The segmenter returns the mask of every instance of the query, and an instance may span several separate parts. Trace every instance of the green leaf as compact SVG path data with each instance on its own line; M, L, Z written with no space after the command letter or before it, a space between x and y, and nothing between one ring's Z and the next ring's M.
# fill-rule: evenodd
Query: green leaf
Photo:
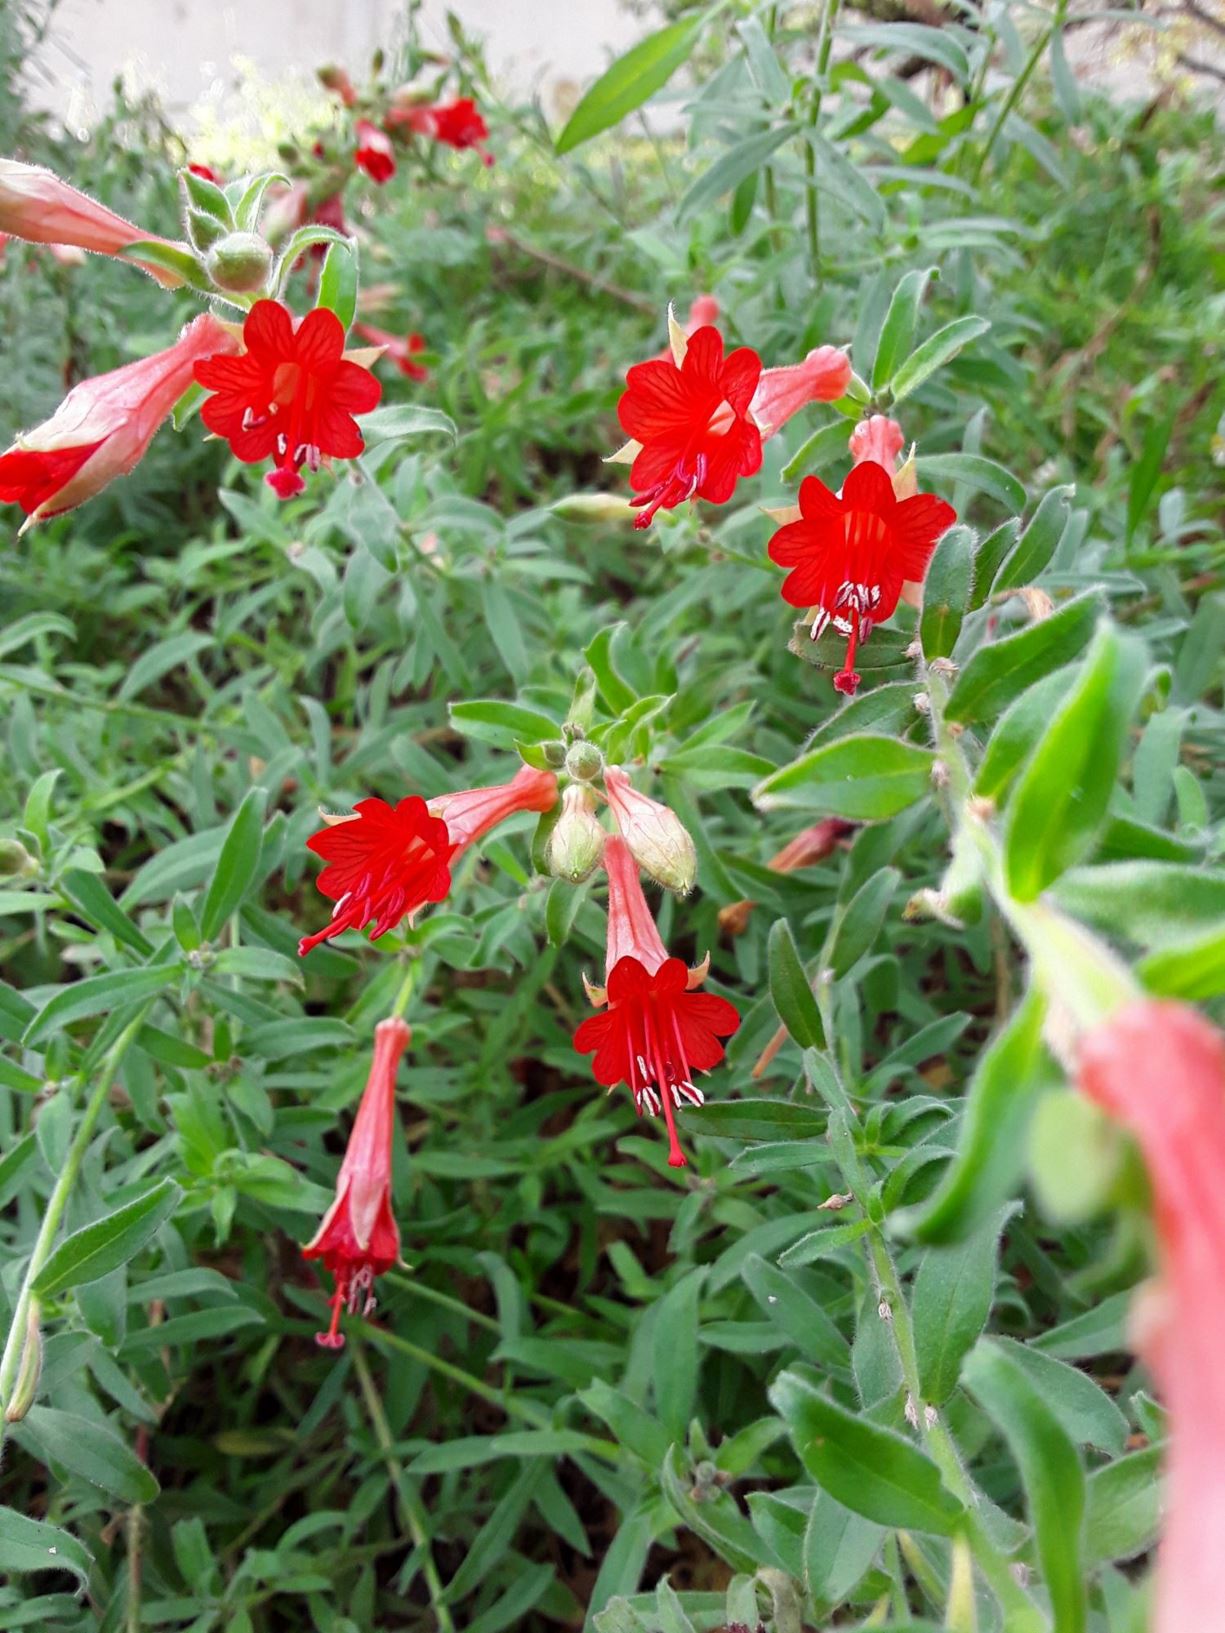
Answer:
M200 914L200 928L205 941L214 941L227 920L243 903L258 870L262 840L266 790L256 787L248 791L234 816L224 839Z
M919 56L926 60L935 62L946 68L960 83L965 84L970 78L970 64L964 48L948 29L913 23L891 21L886 24L853 25L839 30L839 37L857 44L874 45L884 50Z
M966 1100L957 1152L934 1196L924 1206L894 1215L892 1228L932 1244L964 1241L986 1224L1013 1193L1026 1162L1025 1136L1036 1102L1056 1080L1041 1038L1046 1008L1035 984L980 1059Z
M1014 516L1001 524L979 544L975 559L975 580L970 603L971 610L977 610L985 604L991 593L1001 565L1013 548L1020 531L1020 519Z
M53 1252L34 1281L33 1292L44 1299L73 1287L99 1279L135 1257L173 1213L182 1195L181 1189L168 1178L164 1178L140 1197L67 1237Z
M903 275L892 296L881 330L871 379L875 389L885 385L911 350L920 305L930 279L939 276L939 268L932 266L925 269L909 271Z
M108 1014L129 1004L136 1004L153 997L175 984L182 974L182 966L177 962L156 966L114 971L84 979L58 990L30 1022L22 1040L28 1046L34 1045L49 1034L63 1029L81 1019L99 1014Z
M56 1463L123 1502L146 1505L157 1497L160 1488L153 1474L124 1441L106 1425L71 1413L39 1405L31 1407L21 1425L21 1436L33 1440L46 1461Z
M826 1491L817 1491L804 1536L803 1551L805 1581L815 1604L838 1605L848 1598L871 1566L885 1536L885 1530L843 1506Z
M990 1316L993 1299L1001 1222L999 1216L957 1245L930 1248L922 1259L913 1285L912 1312L915 1345L924 1401L941 1407L956 1388L963 1359L980 1337Z
M358 266L356 248L352 241L332 242L326 251L320 275L316 305L334 312L347 334L356 314L358 287Z
M912 637L896 630L876 630L870 641L858 648L855 661L857 670L865 677L901 668L913 671ZM802 620L794 623L788 650L805 662L817 667L836 671L842 668L846 657L847 637L831 627L813 641L809 622Z
M982 1338L964 1365L962 1381L1001 1429L1019 1468L1053 1619L1053 1633L1083 1633L1087 1616L1086 1583L1082 1546L1086 1481L1077 1451L1037 1387L1002 1345Z
M78 908L88 923L97 928L109 931L118 942L147 958L153 954L152 943L116 902L99 875L79 869L68 869L60 880L60 889Z
M1138 638L1122 636L1112 624L1102 623L1098 630L1074 688L1048 725L1011 794L1004 838L1005 870L1013 897L1029 902L1091 850L1111 802L1132 717L1138 705L1147 672L1147 652Z
M93 1564L92 1557L82 1543L71 1533L8 1508L0 1508L0 1573L18 1575L45 1570L69 1572L76 1576L83 1590L87 1584Z
M848 736L865 733L901 736L904 730L919 717L914 702L916 687L912 680L904 680L879 685L852 698L820 724L809 738L807 746L809 750Z
M799 1277L768 1262L758 1254L750 1254L741 1269L741 1277L766 1317L782 1331L805 1359L837 1372L849 1373L850 1351L848 1343L824 1309L808 1292Z
M76 629L70 619L55 613L41 612L28 614L11 622L0 634L0 658L15 651L27 643L49 634L61 635L69 639L75 639Z
M823 745L783 767L757 786L751 797L759 809L794 808L861 821L881 821L898 814L929 794L934 756L930 750L877 734L860 734Z
M656 1411L665 1430L672 1439L681 1440L685 1435L695 1403L699 1369L698 1324L700 1299L707 1271L705 1266L686 1273L660 1300L655 1324L652 1373Z
M846 424L842 420L823 426L809 436L783 468L781 475L783 482L792 483L804 475L818 473L841 460L845 461L848 454L848 438Z
M929 660L950 655L956 643L970 598L974 573L974 536L970 528L954 525L946 531L937 544L924 579L920 631L920 639L925 657Z
M975 776L974 789L977 795L1001 804L1022 766L1028 758L1069 690L1072 670L1064 667L1036 682L1011 703L993 730Z
M1195 1002L1203 1002L1225 995L1225 925L1205 934L1151 953L1140 961L1137 971L1147 990L1157 995Z
M663 1426L640 1406L602 1380L597 1379L578 1395L585 1407L609 1427L621 1445L638 1457L653 1473L657 1472L668 1452L670 1438Z
M798 953L790 926L785 919L778 919L770 929L768 941L768 962L770 995L780 1019L793 1039L802 1047L825 1048L824 1031L818 1006Z
M458 432L453 420L440 410L411 404L399 403L376 409L360 417L359 425L363 437L368 444L396 441L432 434L446 435L453 442L458 439Z
M1088 1478L1084 1544L1086 1564L1091 1567L1109 1561L1131 1559L1149 1550L1158 1539L1163 1511L1164 1483L1162 1477L1163 1447L1148 1447L1123 1457L1093 1472Z
M1122 1454L1128 1433L1127 1419L1112 1398L1085 1371L1010 1339L998 1338L994 1340L1027 1375L1072 1440L1077 1443L1090 1444L1116 1457Z
M120 700L131 699L168 673L185 665L200 652L216 644L213 636L194 631L183 631L156 643L142 652L129 669L117 694Z
M1093 590L1064 604L1046 618L975 650L954 685L946 710L947 718L967 724L993 718L1035 681L1081 655L1091 636L1101 608L1100 594Z
M937 1466L908 1439L833 1402L801 1374L784 1371L769 1388L770 1399L784 1421L802 1463L819 1485L847 1508L880 1525L940 1535L952 1534L964 1507L943 1484Z
M1177 945L1210 929L1217 930L1225 919L1225 869L1208 869L1158 861L1139 860L1108 863L1075 869L1061 877L1054 889L1055 898L1070 914L1138 945L1163 947Z
M1033 516L1015 545L1002 562L991 587L993 593L1033 584L1052 559L1067 526L1070 502L1075 490L1073 486L1059 486L1050 490L1039 503Z
M992 326L987 319L975 316L964 316L952 320L919 346L897 370L890 383L894 403L899 402L923 384L929 377L953 358L966 346L989 331Z
M179 280L201 293L210 294L215 293L195 254L187 246L154 240L140 240L126 245L119 253L119 258L141 266L156 268L171 274L172 280Z
M756 1097L750 1100L710 1101L694 1116L691 1124L683 1111L682 1122L712 1137L751 1141L799 1140L824 1136L827 1116L823 1107Z
M564 154L616 124L658 92L690 56L705 20L705 14L670 24L643 39L609 67L583 97L555 142L557 153Z
M854 164L839 147L825 137L814 126L804 128L805 137L815 153L817 165L817 180L809 184L829 189L874 232L883 232L887 219L885 205L869 179L869 173Z
M781 1562L741 1513L731 1493L714 1488L699 1501L692 1495L693 1479L684 1469L679 1448L673 1444L664 1462L661 1472L661 1484L665 1495L688 1529L703 1541L734 1570L752 1574L762 1567L781 1569Z
M190 204L219 223L228 231L234 230L234 219L230 204L224 192L217 184L185 167L179 171L179 178Z
M737 143L726 152L689 187L677 209L677 219L683 221L709 207L719 198L736 187L747 177L755 175L779 146L796 133L798 126L787 124L754 134Z
M832 933L826 964L837 980L845 976L876 941L901 878L900 872L890 866L878 871L861 886L849 903L840 907Z
M492 700L473 700L451 704L448 709L452 723L466 735L510 749L516 741L529 745L557 739L560 734L559 724L547 715L521 705Z
M1029 1343L1032 1350L1069 1360L1082 1360L1126 1350L1125 1326L1132 1295L1129 1290L1109 1296L1094 1308L1041 1333Z
M984 492L1014 510L1022 509L1026 496L1024 485L1010 472L993 460L971 453L951 453L940 455L924 455L917 458L917 469L920 485L925 491L932 486L962 485L971 490Z

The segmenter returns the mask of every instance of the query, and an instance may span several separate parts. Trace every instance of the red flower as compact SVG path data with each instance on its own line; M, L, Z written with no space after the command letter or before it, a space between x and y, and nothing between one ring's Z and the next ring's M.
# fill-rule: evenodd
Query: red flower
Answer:
M897 460L905 444L904 432L898 422L883 415L876 414L856 424L849 440L849 448L855 464L872 461L880 465L892 476L896 473Z
M235 350L234 337L208 312L195 317L172 347L98 377L86 379L74 387L49 421L20 437L0 459L0 501L19 503L32 522L62 513L91 498L115 478L130 471L143 456L155 434L191 381L200 359Z
M0 157L0 232L31 243L65 245L108 255L120 255L137 241L153 242L177 249L186 248L142 230L61 180L47 169ZM179 287L184 280L177 273L131 258L166 288Z
M426 342L421 334L414 332L402 337L369 324L358 322L354 325L355 332L372 343L383 348L384 356L390 361L408 378L419 381L428 380L428 369L413 360L414 355L427 349Z
M489 133L485 120L470 98L460 98L449 103L429 105L418 103L394 104L388 111L385 121L390 128L401 124L412 131L459 150L473 149L479 152L485 166L492 166L494 159L484 146Z
M623 1081L630 1087L638 1114L663 1112L669 1135L669 1166L682 1168L687 1162L679 1144L674 1112L684 1101L701 1106L704 1096L691 1080L695 1071L712 1069L724 1056L722 1040L740 1025L736 1009L724 999L692 990L705 978L705 966L690 972L681 960L668 957L643 895L636 866L623 840L613 835L606 843L604 861L609 877L608 972L606 989L587 988L594 1002L606 1007L580 1024L572 1041L579 1054L591 1054L594 1079L610 1089Z
M354 163L379 185L386 183L395 172L396 168L393 145L387 134L368 120L358 119L355 125L357 144L354 156Z
M764 370L751 404L751 414L765 440L776 433L794 414L813 401L833 402L845 395L852 377L851 361L845 352L831 345L824 345L809 352L801 363Z
M426 904L443 900L451 887L451 860L495 825L520 810L548 811L558 797L555 774L524 766L509 783L438 796L428 804L419 796L407 796L393 808L377 796L359 802L352 817L334 818L307 841L307 847L327 863L316 881L321 892L335 903L331 922L321 931L300 940L299 956L350 928L360 930L374 919L370 940L378 939Z
M1080 1087L1134 1133L1146 1160L1153 1196L1161 1265L1161 1283L1145 1290L1132 1320L1133 1332L1160 1385L1170 1420L1169 1488L1158 1560L1153 1633L1182 1633L1217 1626L1225 1599L1225 1479L1225 1371L1220 1364L1225 1338L1225 1194L1220 1181L1225 1162L1225 1037L1192 1009L1178 1003L1143 1000L1128 1006L1089 1035L1080 1054Z
M401 1244L391 1205L392 1144L395 1131L395 1081L398 1064L411 1037L410 1027L397 1017L377 1024L372 1064L337 1180L335 1197L313 1239L302 1250L304 1259L320 1259L335 1281L329 1329L315 1335L318 1345L339 1350L345 1342L338 1329L341 1311L346 1308L353 1314L369 1315L375 1303L371 1290L374 1278L397 1263Z
M631 503L641 511L634 526L647 527L659 508L670 509L689 499L702 498L716 505L728 501L739 477L753 475L762 465L761 434L748 412L761 375L760 357L749 348L738 348L725 358L722 337L715 327L699 328L689 340L683 361L654 359L632 366L627 373L627 387L618 404L618 419L629 437L641 445L631 468L630 481L638 496Z
M846 662L833 681L839 692L854 693L861 678L852 670L857 645L894 612L904 581L922 578L938 537L957 519L951 506L934 496L921 494L898 501L887 471L872 460L853 466L838 497L813 475L803 479L799 496L801 519L780 527L767 546L774 563L791 569L781 593L791 605L816 609L811 635L816 639L830 623L848 639Z
M343 357L345 332L336 315L324 307L311 311L296 327L288 308L274 300L259 300L246 317L243 333L245 352L239 357L209 360L196 364L195 381L216 394L205 400L200 416L209 430L227 439L237 459L252 464L274 456L275 468L265 479L283 500L301 492L305 485L298 473L304 464L316 471L323 456L351 458L363 452L364 442L353 417L375 408L382 390L371 372Z
M604 770L604 789L619 831L635 861L655 881L682 895L689 894L696 880L697 856L692 837L675 812L636 789L623 769L609 765Z
M218 186L223 185L223 177L211 167L206 164L193 162L187 165L188 171L201 178Z
M352 107L357 100L357 94L348 74L342 66L328 65L317 70L317 76L321 84L328 90L337 95L346 107Z
M782 847L765 865L769 870L784 874L808 868L831 854L844 838L855 832L855 824L838 818L825 818L803 829ZM747 898L725 905L718 913L718 923L721 931L731 937L745 933L756 902Z

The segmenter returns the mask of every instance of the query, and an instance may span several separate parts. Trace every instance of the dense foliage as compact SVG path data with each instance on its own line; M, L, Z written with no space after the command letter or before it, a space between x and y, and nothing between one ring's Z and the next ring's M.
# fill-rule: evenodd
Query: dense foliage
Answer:
M836 1627L1132 1633L1144 1627L1167 1416L1124 1333L1129 1302L1154 1257L1144 1167L1122 1135L1072 1089L1061 1039L1114 986L1218 1005L1225 988L1222 741L1221 182L1210 115L1171 98L1140 107L1090 94L1066 69L1059 8L964 5L939 27L740 0L676 16L582 104L559 144L536 109L502 107L457 27L453 69L406 50L382 81L451 79L481 102L496 163L435 145L381 184L343 174L369 323L426 337L424 382L382 364L381 432L285 504L191 418L86 507L11 537L3 556L0 950L0 1298L12 1313L56 1177L74 1171L60 1239L102 1221L36 1285L42 1374L4 1453L0 1628L651 1630ZM571 1043L605 963L604 882L547 877L535 817L520 815L457 860L451 897L372 946L352 933L297 960L298 938L327 921L306 842L324 810L498 782L580 736L679 814L697 842L698 888L684 899L647 887L665 942L742 1015L702 1107L678 1114L691 1166L679 1170L623 1089L606 1096ZM633 530L615 410L628 367L666 346L665 308L710 292L725 336L781 366L826 343L849 347L862 398L808 406L765 443L765 465L722 506L680 506ZM765 546L804 475L844 481L850 430L871 405L918 442L918 482L958 511L932 565L922 614L904 604L859 652L860 694L835 694L828 650L794 625ZM77 267L10 239L0 273L5 438L47 416L76 381L165 346L201 303L101 256ZM339 1351L315 1346L328 1296L300 1252L328 1204L378 1022L395 1010L410 1022L393 1182L404 1255ZM185 145L153 107L124 105L80 143L22 111L17 34L4 43L3 151L44 164L156 233L177 236ZM318 186L348 139L342 107L278 161ZM821 860L788 874L767 863L799 830L836 817ZM310 307L319 265L306 255L286 298Z

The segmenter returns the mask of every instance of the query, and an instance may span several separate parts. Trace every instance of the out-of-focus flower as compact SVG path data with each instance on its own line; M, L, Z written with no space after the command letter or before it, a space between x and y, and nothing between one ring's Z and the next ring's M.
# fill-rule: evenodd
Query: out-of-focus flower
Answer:
M1081 1048L1079 1081L1085 1093L1123 1123L1139 1141L1151 1182L1160 1259L1160 1283L1146 1292L1132 1318L1135 1341L1159 1383L1170 1422L1169 1487L1158 1557L1154 1633L1182 1633L1216 1626L1225 1603L1225 1479L1225 1368L1220 1364L1225 1333L1225 1193L1225 1037L1189 1006L1143 999L1123 1009L1088 1035Z
M374 919L370 939L374 941L428 903L442 901L451 887L450 865L456 856L504 819L525 809L540 812L550 809L558 797L555 774L524 766L508 783L437 796L427 804L420 796L409 796L392 807L376 796L359 802L351 816L328 819L326 826L307 841L307 847L327 863L316 881L320 892L335 903L331 921L322 931L300 939L299 956L348 929L362 929Z
M347 107L353 106L358 98L346 69L336 65L326 65L317 71L317 76L323 87L339 97L342 103Z
M192 162L187 165L187 169L193 174L217 186L223 186L223 177L209 165L198 162Z
M778 873L788 873L809 867L831 854L845 837L854 832L855 824L836 818L826 818L804 829L784 845L766 864L767 868ZM746 899L725 906L718 911L719 928L728 936L737 936L745 932L756 902Z
M783 598L793 606L815 608L811 634L815 640L830 624L848 639L844 667L833 677L836 690L852 695L861 679L853 668L857 644L869 638L873 627L894 612L905 579L921 580L938 538L957 519L951 506L933 495L918 495L899 502L886 469L871 460L853 466L838 497L815 476L804 478L799 495L801 519L780 527L768 544L769 555L776 564L792 569L782 587Z
M802 362L764 370L750 405L751 414L765 439L777 432L791 416L813 401L833 402L845 395L852 376L850 360L845 352L831 345L824 345L809 352Z
M210 359L196 364L195 380L211 393L200 410L206 428L227 440L238 460L254 464L271 457L276 464L265 480L283 500L303 491L302 465L317 471L323 457L354 458L364 450L364 442L354 417L376 407L382 388L370 371L344 357L345 330L333 312L317 307L296 325L290 311L278 301L258 300L244 322L242 356Z
M609 880L606 986L587 990L601 1012L586 1019L574 1033L574 1048L581 1054L594 1054L592 1068L596 1081L610 1089L620 1083L629 1085L638 1114L663 1112L668 1132L670 1167L686 1166L675 1122L675 1111L685 1100L697 1107L705 1097L692 1081L695 1071L712 1069L725 1055L721 1040L735 1032L740 1020L734 1006L722 998L694 990L705 977L706 966L690 971L680 959L668 957L642 891L637 865L624 841L612 835L604 847L604 863Z
M181 395L188 389L200 360L236 351L238 341L209 313L196 316L170 348L74 386L50 420L21 436L0 458L0 501L20 503L28 518L26 526L78 506L136 465Z
M372 1288L374 1279L394 1265L399 1258L400 1238L391 1203L392 1153L396 1128L395 1081L398 1065L411 1037L410 1028L399 1018L389 1018L376 1025L373 1061L337 1179L335 1199L324 1216L318 1232L302 1250L304 1259L320 1259L335 1281L329 1329L315 1335L321 1347L340 1349L345 1341L338 1328L342 1309L354 1315L369 1315L375 1304Z
M448 103L429 104L399 100L393 102L385 117L385 124L390 128L401 126L458 150L472 149L478 152L486 166L492 166L494 158L484 145L489 134L486 122L471 98L460 98Z
M693 839L674 811L636 789L627 774L620 767L608 766L604 770L604 787L620 833L637 863L657 882L676 892L687 895L696 880L697 858Z
M367 119L358 119L354 125L357 144L354 155L354 163L379 185L386 183L395 173L396 165L393 144L386 133Z
M185 248L140 229L43 168L0 157L0 232L31 243L65 245L114 256L138 242L153 242L177 249ZM177 274L133 256L132 261L166 287L176 287L183 282Z
M414 332L402 337L364 322L355 322L354 327L355 332L383 350L383 355L398 368L400 372L410 379L421 381L428 379L428 369L413 360L415 355L427 349L426 342L421 334Z
M749 348L740 348L725 356L722 336L712 325L698 329L688 340L681 359L652 359L629 368L626 389L617 405L619 421L635 448L630 480L639 514L634 526L647 527L659 509L671 509L687 500L701 498L715 504L726 503L740 478L754 474L762 465L761 434L749 411L761 374L761 358Z

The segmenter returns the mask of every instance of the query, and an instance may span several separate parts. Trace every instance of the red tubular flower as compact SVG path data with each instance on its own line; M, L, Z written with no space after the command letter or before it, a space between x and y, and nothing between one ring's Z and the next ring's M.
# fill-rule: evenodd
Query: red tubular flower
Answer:
M802 830L783 846L765 865L773 872L788 873L807 868L829 856L845 838L855 831L855 824L838 818L826 818ZM746 930L756 902L746 899L726 905L718 911L719 928L728 936L738 936Z
M792 415L813 401L833 402L845 395L852 377L851 361L845 352L828 344L812 350L801 363L764 370L752 400L751 412L764 440L775 434Z
M877 414L859 422L855 427L849 440L849 448L855 464L871 461L880 464L891 477L896 473L898 458L906 442L901 426L891 418Z
M887 471L871 460L852 468L838 497L813 475L803 479L799 496L801 519L779 528L767 546L774 563L792 569L782 587L783 599L797 607L816 608L811 631L815 640L830 623L848 639L845 667L833 677L837 691L853 694L861 680L853 668L856 646L895 611L904 580L922 578L938 537L957 519L952 507L932 494L897 500Z
M596 1081L610 1089L623 1081L631 1088L637 1113L664 1114L669 1138L669 1166L686 1166L675 1122L675 1111L684 1101L701 1106L704 1096L691 1080L695 1071L712 1069L725 1055L721 1040L735 1032L740 1020L735 1008L724 999L694 990L705 977L705 966L689 971L681 960L668 957L642 892L637 866L623 840L613 835L605 844L604 863L609 879L606 989L588 988L590 998L603 1009L580 1024L572 1039L579 1054L594 1054L592 1068Z
M1220 1179L1225 1163L1225 1038L1189 1006L1144 999L1124 1009L1089 1035L1080 1054L1080 1087L1134 1133L1144 1155L1152 1188L1161 1265L1161 1284L1147 1293L1132 1329L1162 1391L1170 1419L1169 1486L1164 1532L1158 1554L1154 1633L1183 1633L1217 1626L1225 1599L1225 1479L1225 1369L1220 1365L1225 1332L1225 1198Z
M400 336L366 323L358 322L354 324L355 332L375 345L382 347L384 355L391 362L408 378L418 381L428 380L428 369L413 360L414 355L427 349L424 337L415 332Z
M393 146L387 134L367 119L358 119L355 124L357 146L354 155L354 163L379 185L386 183L395 172L396 166Z
M373 1061L337 1179L336 1195L313 1239L302 1250L304 1259L320 1259L335 1281L329 1329L315 1335L321 1347L340 1349L345 1339L338 1329L341 1313L346 1307L351 1314L369 1315L374 1308L373 1281L398 1261L401 1241L391 1206L392 1145L395 1132L395 1080L399 1062L411 1038L410 1027L399 1018L389 1018L376 1025Z
M46 168L0 158L0 232L32 243L66 245L114 256L138 241L166 244L171 242L140 229L63 181ZM174 272L132 259L166 288L180 287L183 280Z
M389 128L400 125L458 150L476 150L487 167L494 165L494 158L484 145L489 133L485 120L471 98L461 98L451 102L430 105L410 102L394 103L385 116L385 122Z
M312 311L296 326L288 309L277 301L259 300L249 311L243 329L244 353L238 357L210 359L196 365L195 380L214 394L205 400L200 416L210 431L228 440L237 459L252 464L274 456L276 466L265 479L282 500L303 492L302 465L316 471L323 457L353 458L362 452L365 444L353 417L375 408L382 389L370 371L343 357L345 331L335 314L323 307Z
M76 507L135 466L181 395L190 385L199 359L235 351L238 343L210 313L195 317L172 347L101 376L81 381L68 395L49 421L20 437L0 458L0 501L20 504L31 524Z
M749 412L761 374L760 357L749 348L738 348L725 357L722 336L716 328L705 325L690 337L682 361L654 359L632 366L627 373L627 387L618 404L618 418L627 435L640 445L629 476L637 497L631 503L641 510L634 526L647 527L659 509L669 509L697 497L719 505L729 500L739 477L753 475L762 465L761 435Z
M321 893L335 902L331 922L322 930L299 941L299 956L348 929L362 929L373 919L372 942L427 904L443 900L451 887L451 861L501 820L521 810L548 811L557 798L556 775L525 766L506 784L441 795L428 804L419 796L409 796L392 807L376 796L359 802L352 816L332 819L307 841L307 847L327 863L316 881Z
M636 789L627 774L619 767L607 766L604 773L605 791L619 831L636 863L657 882L681 894L687 894L693 887L696 878L697 862L696 850L691 835L671 809Z

